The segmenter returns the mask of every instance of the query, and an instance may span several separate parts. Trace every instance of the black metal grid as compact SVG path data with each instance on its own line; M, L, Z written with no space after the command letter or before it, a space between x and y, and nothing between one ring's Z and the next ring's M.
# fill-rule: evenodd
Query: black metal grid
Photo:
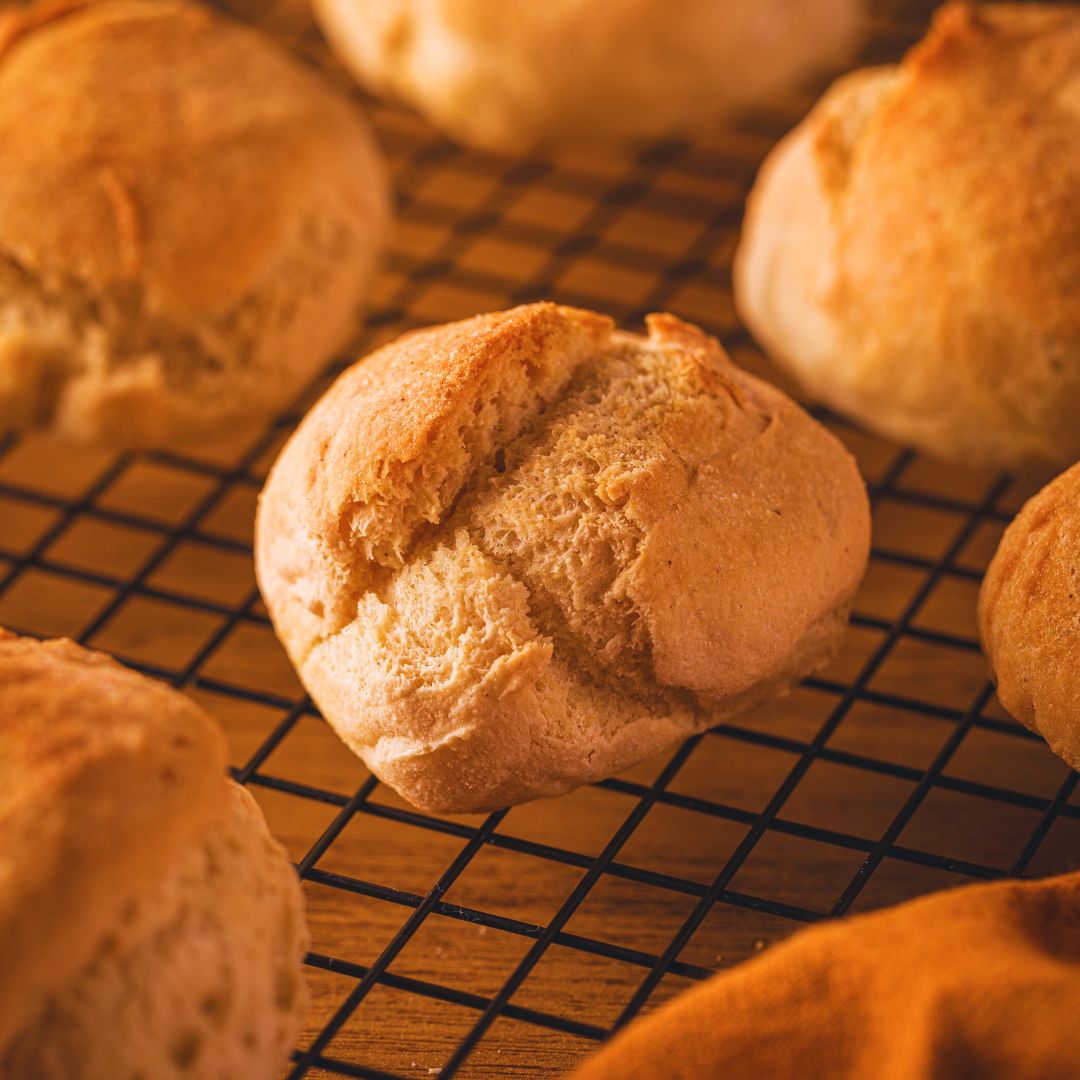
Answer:
M253 441L221 457L158 453L80 462L85 479L68 487L35 483L32 462L40 447L10 436L0 441L0 621L23 633L55 633L52 613L35 618L33 601L8 602L31 578L46 577L62 588L91 590L85 613L57 616L72 637L93 646L134 599L203 616L207 628L181 664L157 664L134 649L120 658L175 685L265 706L279 717L234 772L239 782L327 806L333 818L298 862L299 874L312 884L402 908L403 922L370 964L313 951L307 964L352 981L321 1027L294 1055L290 1078L314 1073L385 1079L399 1074L335 1056L332 1042L378 985L465 1008L473 1022L438 1068L442 1078L467 1073L471 1055L500 1017L597 1043L642 1010L665 978L704 979L713 968L683 958L687 944L718 905L755 912L798 924L848 913L884 860L976 880L1027 874L1057 823L1080 820L1073 772L1042 795L950 772L950 764L971 732L982 730L1028 745L1038 740L992 709L992 688L983 681L964 705L929 699L919 689L876 684L883 667L910 641L955 657L978 653L974 636L928 625L921 615L943 582L975 583L981 572L965 555L983 527L1003 524L1016 509L1016 486L1010 477L985 477L975 496L955 494L910 453L871 440L875 465L870 485L873 503L946 516L954 523L948 542L932 553L875 545L873 565L900 568L916 583L890 618L857 609L852 623L875 642L848 678L821 676L805 686L829 703L814 733L804 737L735 720L678 747L650 783L614 778L595 786L625 800L621 822L598 855L520 837L504 827L505 810L472 825L378 801L374 777L350 792L317 786L267 767L304 717L318 717L308 698L267 688L256 673L237 679L215 673L215 659L239 629L270 626L253 586L238 598L216 598L161 584L161 571L189 544L223 559L249 558L249 541L214 524L216 515L234 497L247 506L263 481L267 460L299 416L301 404ZM745 192L763 152L806 106L805 102L747 118L729 140L708 149L671 141L648 147L619 170L539 160L511 161L457 149L399 110L379 108L376 119L395 168L404 233L390 259L358 351L414 325L548 296L609 312L631 327L648 311L669 308L702 323L744 360L751 346L729 312L729 259ZM394 972L395 961L427 920L438 918L468 923L532 942L495 994L486 995ZM325 868L325 858L351 822L368 817L448 837L462 846L427 892L412 892ZM552 917L542 924L444 899L485 847L581 870L580 878ZM627 965L637 971L636 985L610 1026L516 1003L514 997L552 945ZM1027 811L1029 823L1007 865L981 862L900 840L931 792L949 792ZM764 837L779 835L857 853L859 866L825 910L738 888L735 879ZM746 827L741 840L707 883L622 861L619 856L648 814L659 805ZM818 762L908 783L910 791L875 838L784 816L792 795ZM665 948L652 952L567 929L592 888L605 877L645 885L693 903ZM763 808L753 809L669 788L696 750L710 739L784 756L783 777ZM837 744L833 736L860 702L934 719L948 732L928 764L918 766ZM147 549L124 573L89 568L63 556L63 542L81 522L137 533ZM183 512L147 513L114 497L135 470L148 469L185 486ZM921 32L926 5L918 3L879 23L864 60L890 58ZM647 214L656 227L642 244L618 225L633 214ZM540 194L539 212L519 213L524 199ZM346 361L342 360L304 396L307 402ZM818 414L852 440L862 438L834 418ZM7 525L33 519L14 539Z

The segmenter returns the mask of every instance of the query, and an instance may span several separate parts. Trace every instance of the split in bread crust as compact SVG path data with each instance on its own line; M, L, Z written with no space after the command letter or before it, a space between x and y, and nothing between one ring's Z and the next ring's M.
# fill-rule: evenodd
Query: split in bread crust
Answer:
M269 1080L278 1075L299 1027L307 1001L299 968L308 938L297 879L251 797L225 777L225 742L217 723L183 695L67 641L37 642L0 632L0 935L5 955L0 977L0 1075L48 1080L95 1080L107 1076L143 1076L171 1080L196 1075L248 1080Z
M259 503L256 556L260 584L279 635L326 719L375 772L417 805L443 811L483 810L562 791L629 766L685 736L779 692L830 658L867 559L869 525L865 492L852 459L835 439L780 392L733 367L714 340L669 315L651 316L648 339L616 331L604 316L548 304L535 304L405 336L345 373L306 418L279 457Z
M1073 463L1080 453L1080 233L1080 10L1075 5L949 3L939 10L930 33L898 66L863 70L840 79L809 115L767 158L751 195L734 271L739 313L773 358L796 375L810 393L879 432L957 462L1016 466L1030 462Z

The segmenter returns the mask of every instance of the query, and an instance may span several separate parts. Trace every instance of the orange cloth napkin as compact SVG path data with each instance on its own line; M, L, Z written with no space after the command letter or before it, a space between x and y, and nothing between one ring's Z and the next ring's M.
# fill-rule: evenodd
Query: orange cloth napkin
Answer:
M746 1078L755 1080L871 1078L875 1080L969 1080L1078 1080L1080 1076L1080 872L1034 883L1012 882L957 888L876 913L808 928L756 958L713 978L628 1027L573 1075L572 1080L700 1080Z

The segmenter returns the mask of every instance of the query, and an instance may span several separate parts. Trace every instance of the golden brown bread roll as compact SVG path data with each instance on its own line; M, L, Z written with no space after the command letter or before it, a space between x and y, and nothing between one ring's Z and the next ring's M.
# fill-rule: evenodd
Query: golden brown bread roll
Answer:
M869 69L842 78L766 161L750 198L735 270L736 300L743 319L777 362L796 374L810 393L869 427L947 460L1013 466L1035 460L1069 465L1080 453L1080 211L1080 6L955 3L940 9L928 37L897 67Z
M713 128L735 107L790 88L817 66L834 63L849 55L858 33L862 0L683 0L671 5L649 0L416 0L315 0L315 14L330 42L363 85L414 105L442 130L468 144L512 153L551 143L618 140Z
M311 72L254 32L199 5L175 0L106 0L91 5L70 0L0 14L0 424L0 428L44 425L75 438L117 445L161 444L196 437L259 418L290 401L349 335L388 223L388 196L383 164L362 115Z
M1005 533L984 579L979 602L980 633L997 686L999 701L1012 716L1044 737L1052 749L1074 769L1080 769L1080 465L1076 465L1046 486L1026 504Z
M607 317L550 304L535 304L406 335L346 372L301 423L275 464L260 500L255 558L260 585L276 628L303 681L333 727L374 772L417 806L439 811L478 811L559 792L624 769L690 734L778 693L832 656L844 629L851 598L866 566L869 526L866 494L853 461L837 440L784 395L733 366L714 339L666 314L650 317L648 338L616 331Z
M307 936L298 881L249 794L225 777L225 743L218 725L184 696L67 641L37 642L0 632L0 942L0 1076L38 1080L100 1080L105 1077L269 1079L277 1076L298 1031L306 1000L300 969Z

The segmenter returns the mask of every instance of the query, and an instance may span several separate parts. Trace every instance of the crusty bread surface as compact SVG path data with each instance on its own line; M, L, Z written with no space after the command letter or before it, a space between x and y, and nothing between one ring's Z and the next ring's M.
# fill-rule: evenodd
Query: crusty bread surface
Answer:
M979 601L980 632L996 683L999 701L1012 716L1044 737L1051 748L1074 769L1080 769L1080 465L1076 465L1047 485L1029 501L1007 529L984 578Z
M276 1077L296 1035L306 1003L299 966L307 942L298 880L249 795L225 777L225 742L217 723L183 695L68 641L38 642L0 632L0 913L4 960L0 974L0 1076L54 1080L99 1080L104 1076L258 1078Z
M683 737L777 693L833 655L866 560L869 528L866 496L854 462L837 440L780 392L734 367L714 340L667 314L650 317L648 338L615 331L610 320L589 312L537 303L407 335L346 372L305 419L279 457L261 497L257 523L256 572L275 626L305 684L332 725L373 771L418 806L445 811L478 811L559 792L630 766Z
M1016 466L1037 462L1072 464L1080 455L1080 269L1080 10L1073 6L949 3L939 10L930 33L898 66L863 70L841 78L808 116L767 158L751 194L734 269L736 300L741 316L775 361L793 372L811 394L873 429L941 458L964 463Z
M63 0L0 13L0 428L44 426L73 439L120 446L157 445L231 432L288 403L350 334L390 219L386 170L366 122L354 106L262 36L203 5L177 0Z

